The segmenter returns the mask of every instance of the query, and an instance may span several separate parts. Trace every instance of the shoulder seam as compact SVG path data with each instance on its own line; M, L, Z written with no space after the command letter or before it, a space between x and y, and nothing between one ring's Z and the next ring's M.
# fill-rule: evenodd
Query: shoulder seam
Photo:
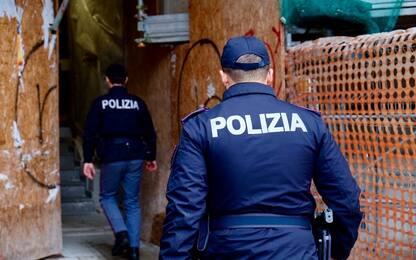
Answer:
M319 111L315 110L302 106L290 103L288 103L296 107L307 111L319 116L320 117L321 117L321 113Z
M200 108L190 113L181 120L182 124L183 124L189 120L189 119L193 118L198 115L208 110L208 108L204 107L202 108Z

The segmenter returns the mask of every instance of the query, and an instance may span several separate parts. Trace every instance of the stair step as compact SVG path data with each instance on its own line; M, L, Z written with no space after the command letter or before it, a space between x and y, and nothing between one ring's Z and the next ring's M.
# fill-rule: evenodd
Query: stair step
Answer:
M89 214L96 211L94 203L92 199L88 198L84 199L79 199L72 201L68 201L62 200L61 209L62 207L62 215L72 215Z
M81 196L75 196L77 197L67 198L69 197L63 198L61 198L61 203L67 203L78 202L93 201L93 199L89 197Z
M85 190L85 182L84 182L80 179L78 180L74 180L62 182L61 180L61 187L83 187Z
M71 138L72 136L72 132L70 128L68 127L60 127L60 137Z
M66 199L77 198L83 197L81 198L86 198L86 193L84 185L80 186L61 186L61 193L62 199Z
M79 168L75 168L73 169L61 170L60 179L62 184L71 183L69 182L83 181L84 179L83 175L82 177L81 169Z
M72 139L67 140L63 141L60 142L60 155L69 155L74 154L74 147Z
M73 154L70 154L66 155L60 155L60 163L61 169L66 169L64 170L71 169L75 168L76 164L75 159Z

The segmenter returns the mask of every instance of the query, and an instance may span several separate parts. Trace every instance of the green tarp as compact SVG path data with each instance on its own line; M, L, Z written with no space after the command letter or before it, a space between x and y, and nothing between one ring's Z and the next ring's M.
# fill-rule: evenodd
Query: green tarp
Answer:
M287 26L295 26L303 28L332 28L339 26L345 26L349 24L352 26L362 26L364 33L375 33L393 30L403 2L403 0L389 0L392 4L390 10L390 15L376 19L371 16L372 5L370 2L358 0L281 0L282 16Z

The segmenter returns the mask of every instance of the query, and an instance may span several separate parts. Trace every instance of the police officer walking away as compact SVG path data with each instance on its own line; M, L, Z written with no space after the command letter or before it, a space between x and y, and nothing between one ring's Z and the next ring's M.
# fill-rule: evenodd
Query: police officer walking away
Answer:
M151 117L144 101L137 97L128 93L125 85L128 80L124 66L117 64L112 64L107 69L105 73L106 82L110 89L108 93L95 99L88 114L85 126L83 150L84 154L84 175L91 180L95 177L95 170L92 161L95 149L101 162L100 187L100 202L104 212L115 234L115 243L112 249L112 255L119 255L128 249L129 259L139 259L140 223L140 209L138 198L143 163L148 171L154 171L158 168L155 160L156 150L156 137ZM121 185L123 192L123 200L126 219L124 219L118 207L117 193Z
M209 110L199 110L184 119L180 141L173 159L167 190L168 203L161 245L160 258L165 259L190 259L195 248L202 252L202 259L317 259L316 247L311 229L311 223L315 209L315 201L310 191L312 179L328 207L333 210L334 218L332 253L333 259L347 259L357 238L359 224L362 218L359 202L360 191L338 146L318 113L285 102L276 98L273 90L269 85L273 79L273 70L269 68L269 56L263 42L254 37L236 37L229 40L225 46L221 58L221 78L227 89L221 103Z

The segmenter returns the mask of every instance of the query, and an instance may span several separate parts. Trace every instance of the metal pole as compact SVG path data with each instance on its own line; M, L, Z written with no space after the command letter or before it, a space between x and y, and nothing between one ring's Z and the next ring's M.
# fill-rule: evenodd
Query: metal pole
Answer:
M63 15L65 11L66 10L69 3L69 0L63 0L63 1L61 4L56 16L54 20L54 23L50 25L49 29L52 34L56 34L58 28L61 21L63 17Z

